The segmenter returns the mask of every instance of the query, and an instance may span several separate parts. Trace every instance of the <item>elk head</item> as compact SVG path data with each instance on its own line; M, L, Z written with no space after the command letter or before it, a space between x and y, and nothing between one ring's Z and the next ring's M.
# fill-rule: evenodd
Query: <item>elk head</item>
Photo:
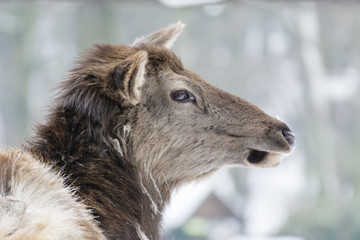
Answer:
M138 168L150 173L160 182L165 182L173 187L205 176L226 165L239 165L261 167L272 167L278 165L282 159L293 151L295 138L287 125L265 113L257 107L242 98L223 91L206 82L196 74L185 69L181 62L169 48L185 26L179 22L168 27L136 40L132 46L114 45L100 45L90 54L94 60L89 60L88 64L98 80L105 79L105 84L102 88L103 94L115 101L120 108L118 112L126 121L122 123L122 127L126 126L129 134L125 141L128 160L133 162ZM122 136L111 136L116 139Z

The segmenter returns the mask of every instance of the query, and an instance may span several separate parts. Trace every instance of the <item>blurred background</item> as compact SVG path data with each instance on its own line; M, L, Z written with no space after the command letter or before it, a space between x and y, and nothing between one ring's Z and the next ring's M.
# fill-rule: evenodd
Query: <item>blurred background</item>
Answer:
M360 85L360 4L355 1L257 1L184 0L130 1L86 1L66 2L60 1L22 2L0 1L0 147L18 147L31 132L34 123L43 119L57 84L64 79L77 57L94 43L105 42L130 44L138 37L180 20L188 25L173 47L174 52L180 57L187 68L198 73L207 81L227 91L243 97L259 106L269 114L278 117L290 125L297 137L296 151L277 167L269 169L234 168L224 169L203 182L190 184L174 194L172 203L164 214L164 240L248 240L360 240Z

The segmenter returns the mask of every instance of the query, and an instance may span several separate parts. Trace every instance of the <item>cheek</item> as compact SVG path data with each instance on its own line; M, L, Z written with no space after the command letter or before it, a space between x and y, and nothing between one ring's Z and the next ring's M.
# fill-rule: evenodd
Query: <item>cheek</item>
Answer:
M162 89L153 89L153 87L148 87L142 94L141 105L145 107L148 113L152 115L152 116L163 115L167 111L163 111L169 106L170 102L169 103L169 98L166 94L166 91Z

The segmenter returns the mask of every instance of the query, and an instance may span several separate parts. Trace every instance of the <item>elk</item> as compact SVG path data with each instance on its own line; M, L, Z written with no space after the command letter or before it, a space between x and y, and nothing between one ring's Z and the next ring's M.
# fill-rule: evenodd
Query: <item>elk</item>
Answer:
M21 150L3 150L0 155L1 192L0 213L0 239L123 239L160 240L159 228L163 210L173 190L186 183L204 178L224 166L233 165L239 166L276 167L284 157L294 150L295 136L286 124L268 115L254 105L239 97L221 90L204 81L200 76L187 70L170 48L185 26L179 22L140 38L131 45L97 44L80 59L65 81L60 84L58 96L53 103L46 121L36 127L35 133Z

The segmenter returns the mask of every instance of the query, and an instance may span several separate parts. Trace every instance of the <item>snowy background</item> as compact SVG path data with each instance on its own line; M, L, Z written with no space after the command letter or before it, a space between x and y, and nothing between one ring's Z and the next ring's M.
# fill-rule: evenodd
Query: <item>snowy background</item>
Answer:
M271 239L286 240L317 240L360 239L360 81L359 77L360 61L360 4L355 1L318 1L198 1L163 0L159 1L101 1L54 2L50 1L32 2L0 2L0 147L18 147L31 132L33 124L43 118L57 83L64 79L78 55L97 42L106 42L131 44L135 38L180 20L188 25L175 44L173 49L187 68L198 73L207 81L227 91L241 96L257 105L271 115L278 116L294 130L297 138L297 150L277 167L272 169L228 168L222 170L203 182L190 184L175 193L171 204L164 215L164 239L259 240ZM201 209L220 209L223 215L206 216Z

